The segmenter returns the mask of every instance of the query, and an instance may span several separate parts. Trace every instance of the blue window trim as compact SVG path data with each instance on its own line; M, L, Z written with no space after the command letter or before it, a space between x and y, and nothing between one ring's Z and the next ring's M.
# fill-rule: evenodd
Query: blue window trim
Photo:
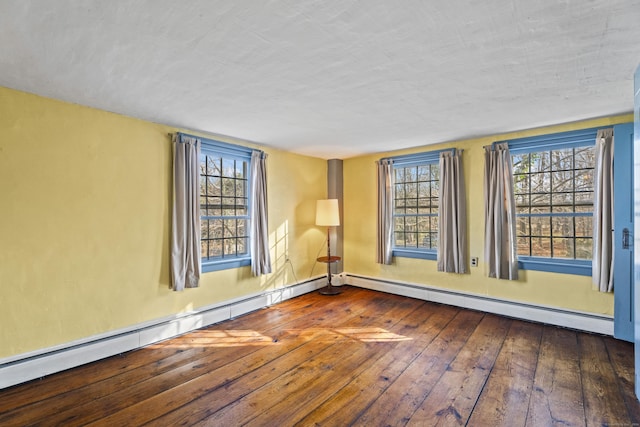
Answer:
M523 154L540 151L554 150L587 146L591 145L594 146L598 128L585 129L551 134L534 136L530 137L494 142L494 145L500 143L507 143L509 148L510 154Z
M223 156L227 158L239 160L246 160L250 161L251 157L253 151L261 151L249 148L216 140L201 137L183 133L177 133L181 136L185 136L198 139L201 143L201 152L208 154L209 153Z
M388 160L392 161L393 167L407 167L419 165L421 164L439 162L440 154L446 152L455 152L455 148L450 149L438 150L391 157L382 158L381 160Z
M456 148L438 150L384 158L380 160L391 160L393 169L429 164L434 164L439 162L440 154L446 152L455 152ZM437 260L437 250L433 249L409 248L392 246L392 256L417 259L432 260ZM435 216L432 214L425 214L417 216ZM393 214L393 217L405 215L397 215Z
M518 256L518 265L519 269L526 270L542 271L566 274L588 276L592 276L592 260L563 259L561 258L551 258L527 256Z
M511 155L579 147L594 146L599 127L549 134L496 142L493 144L507 143ZM592 260L553 258L518 255L518 265L519 269L588 276L592 276ZM517 216L554 216L553 212L548 214L522 214ZM570 216L593 216L589 213L574 213ZM567 215L567 213L559 213L555 215Z
M243 256L243 257L220 259L205 261L203 259L201 267L203 273L225 270L226 269L238 268L251 265L251 260L250 256Z
M227 159L235 160L246 161L250 164L253 151L261 151L250 148L211 139L183 133L178 133L179 137L184 136L195 138L201 141L201 156L212 155L216 155L221 156ZM251 265L251 258L249 254L244 254L236 257L231 257L219 258L208 260L201 259L201 269L203 273L243 267ZM248 189L248 207L250 208L252 201L250 196L251 194L250 182L251 184L250 168L249 166L247 175ZM246 218L251 219L247 214Z
M395 257L399 257L419 259L430 260L437 260L437 250L431 249L407 248L395 248L395 246L392 250L392 255Z

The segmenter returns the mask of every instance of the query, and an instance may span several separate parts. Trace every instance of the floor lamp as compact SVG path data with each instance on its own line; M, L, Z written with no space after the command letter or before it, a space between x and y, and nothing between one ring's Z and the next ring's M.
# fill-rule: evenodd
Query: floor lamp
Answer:
M329 199L327 200L317 200L316 219L316 225L321 226L327 226L327 256L317 258L317 261L322 262L327 264L327 271L328 283L326 287L321 289L320 293L324 295L335 295L341 293L339 289L332 287L332 283L331 264L337 262L341 259L339 256L332 256L330 249L330 228L333 226L340 226L338 199Z

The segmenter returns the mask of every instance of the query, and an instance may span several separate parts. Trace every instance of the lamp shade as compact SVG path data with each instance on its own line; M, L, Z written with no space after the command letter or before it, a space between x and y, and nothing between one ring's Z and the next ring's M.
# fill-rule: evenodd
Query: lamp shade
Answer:
M321 226L336 226L340 225L338 199L328 199L326 200L317 200L316 219L316 225Z

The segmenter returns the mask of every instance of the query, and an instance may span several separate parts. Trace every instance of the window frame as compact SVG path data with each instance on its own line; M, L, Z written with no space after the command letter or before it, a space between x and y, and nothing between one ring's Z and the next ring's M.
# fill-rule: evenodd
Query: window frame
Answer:
M201 268L203 273L247 266L251 264L250 242L251 238L251 206L253 202L252 198L251 177L251 161L252 149L246 147L205 138L199 138L201 142L201 146L199 162L199 168L206 156L216 156L227 160L246 161L247 163L246 189L247 205L247 215L242 217L247 219L246 232L247 239L246 248L246 254L224 257L213 259L205 259L201 257ZM200 213L200 222L209 218L209 217ZM200 177L203 177L199 172L199 191L201 191L200 186ZM200 241L202 238L202 234L200 234Z
M508 141L502 141L494 143L506 142L509 147L510 155L525 154L548 151L591 146L595 147L595 142L598 128L591 128L536 136L516 139ZM517 255L519 269L588 276L592 276L592 260L580 259ZM580 215L593 217L593 212L589 215Z
M395 247L395 220L396 216L395 211L395 181L396 169L400 168L429 165L435 164L439 166L440 153L451 151L452 149L445 150L437 150L386 158L392 161L393 174L392 179L393 196L394 206L392 206L393 233L392 246L392 256L397 257L431 260L437 260L437 248L417 248ZM439 211L437 215L439 221ZM441 190L439 185L438 190Z

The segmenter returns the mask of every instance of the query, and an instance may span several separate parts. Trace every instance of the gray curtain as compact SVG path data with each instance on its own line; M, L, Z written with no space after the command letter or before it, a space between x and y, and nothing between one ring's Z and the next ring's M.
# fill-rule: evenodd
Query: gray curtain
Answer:
M613 156L614 138L612 128L597 131L595 155L594 184L593 239L592 266L592 275L593 289L602 292L613 292L613 259L614 255L613 240Z
M378 195L377 218L377 263L390 265L392 262L392 248L393 226L393 187L392 182L393 164L392 160L384 159L377 162L377 191Z
M266 160L267 154L261 151L253 150L251 160L251 190L252 194L250 207L251 229L250 237L251 265L252 274L255 276L271 273L271 266L268 237L267 194L266 169Z
M173 177L173 200L171 246L171 262L172 290L181 292L185 288L191 288L198 287L201 273L200 252L200 232L199 189L199 171L200 141L195 138L178 134L173 138L174 146Z
M515 203L513 191L512 162L507 142L485 147L485 180L484 185L485 207L485 261L488 266L488 276L503 279L518 280L518 273L515 216Z
M465 189L461 150L441 152L439 161L440 175L440 198L438 214L439 222L438 230L439 234L438 243L437 266L438 271L460 273L467 273L466 210Z

